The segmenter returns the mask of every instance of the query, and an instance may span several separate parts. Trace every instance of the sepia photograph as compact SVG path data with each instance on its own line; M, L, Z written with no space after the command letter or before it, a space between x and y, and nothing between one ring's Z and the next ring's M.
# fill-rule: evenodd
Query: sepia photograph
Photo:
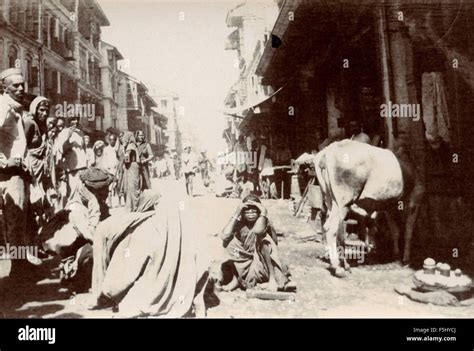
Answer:
M0 0L0 319L261 318L469 319L474 318L474 1L468 0L49 0ZM413 337L436 338L446 347L457 340L455 327L444 330L411 330ZM54 344L55 335L28 325L18 329L18 341L44 340Z

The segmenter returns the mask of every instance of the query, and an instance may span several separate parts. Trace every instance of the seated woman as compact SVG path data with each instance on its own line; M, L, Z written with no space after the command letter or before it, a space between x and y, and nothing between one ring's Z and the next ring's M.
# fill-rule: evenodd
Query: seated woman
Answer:
M163 196L152 212L134 212L113 216L98 225L94 242L93 301L89 308L94 310L115 307L121 317L162 316L175 318L194 314L199 317L204 317L206 308L204 299L207 290L209 261L206 249L202 244L204 240L196 234L196 219L191 211L181 211L178 200Z
M230 291L240 287L246 289L252 288L259 284L268 283L267 290L285 290L289 281L289 274L278 257L277 236L267 217L267 212L256 195L251 194L246 196L238 207L234 215L221 233L223 244L231 258L222 266L224 275L231 262L232 277L230 282L221 288L226 291Z

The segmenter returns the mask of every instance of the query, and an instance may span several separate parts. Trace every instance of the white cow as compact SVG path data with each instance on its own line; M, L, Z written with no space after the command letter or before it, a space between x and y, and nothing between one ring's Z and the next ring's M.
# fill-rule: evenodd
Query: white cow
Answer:
M324 199L323 220L323 229L328 247L331 266L337 276L346 276L346 271L350 268L344 256L339 258L339 252L345 253L344 244L343 222L349 210L353 211L361 215L368 216L377 211L386 211L388 224L391 232L394 245L394 254L398 257L400 253L399 246L399 229L390 212L397 209L398 201L403 201L403 208L406 215L405 242L403 261L408 262L410 255L410 247L412 234L422 197L424 193L424 188L419 178L415 176L415 167L408 157L402 152L395 154L391 151L352 140L345 140L332 143L317 154L314 160L316 173ZM343 261L344 268L340 267Z

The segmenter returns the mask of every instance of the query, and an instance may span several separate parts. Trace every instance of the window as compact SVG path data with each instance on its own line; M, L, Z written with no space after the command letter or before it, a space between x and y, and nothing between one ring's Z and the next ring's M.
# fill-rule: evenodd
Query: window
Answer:
M10 68L17 67L17 63L16 61L18 58L18 50L15 46L11 45L10 45L8 53L8 68Z
M71 31L67 29L65 29L64 33L64 37L65 47L69 50L73 50L74 48L74 39L73 35Z
M25 59L26 68L25 71L25 75L26 85L25 87L27 92L31 93L33 88L37 87L38 81L38 73L36 65L32 56L32 55L28 54Z
M114 66L114 55L112 50L109 50L107 51L108 55L108 64L112 69Z
M84 50L81 50L80 53L80 64L81 78L83 81L87 81L87 65L88 65L86 53Z
M42 23L42 39L43 45L48 45L49 42L48 37L48 28L49 16L45 13L43 14Z
M17 1L14 1L10 2L9 16L9 20L12 25L17 26L18 24L18 18L19 10L18 5L19 5Z
M162 99L161 102L162 107L165 108L167 107L167 100L166 99Z

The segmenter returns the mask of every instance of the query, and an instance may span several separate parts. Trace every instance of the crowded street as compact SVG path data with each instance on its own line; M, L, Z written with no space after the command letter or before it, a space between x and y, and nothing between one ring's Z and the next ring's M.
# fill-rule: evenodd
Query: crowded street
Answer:
M283 301L261 300L246 297L245 291L219 292L217 305L208 309L208 317L221 318L251 318L258 316L273 318L284 316L290 318L342 317L347 318L425 318L455 317L464 318L472 316L474 312L474 306L453 308L419 304L397 294L394 289L397 285L410 284L414 270L406 267L401 267L393 263L362 265L353 269L349 280L341 280L331 275L327 269L328 264L318 259L324 252L324 245L313 240L314 226L296 218L288 210L287 203L280 200L266 200L264 203L278 232L283 259L290 264L292 276L298 284L298 291L294 298ZM85 293L73 295L59 283L59 279L52 275L36 283L35 287L26 295L11 294L9 299L3 301L4 317L13 318L112 318L114 314L111 309L100 311L91 311L86 308L93 294ZM216 236L234 210L240 200L216 198L214 194L203 194L192 199L192 211L197 211L203 218L212 213L212 220L201 222L203 229L207 234L206 239L209 252L216 253L213 259L218 261L221 242ZM154 179L153 186L160 192L166 192L166 189L184 189L183 181ZM2 273L4 276L8 265L2 261ZM115 207L111 213L118 214L124 209Z
M474 316L474 150L472 111L474 107L474 4L454 0L442 5L430 0L419 6L403 0L385 1L224 0L218 1L0 0L0 318L42 319L71 318L409 318L462 318Z

